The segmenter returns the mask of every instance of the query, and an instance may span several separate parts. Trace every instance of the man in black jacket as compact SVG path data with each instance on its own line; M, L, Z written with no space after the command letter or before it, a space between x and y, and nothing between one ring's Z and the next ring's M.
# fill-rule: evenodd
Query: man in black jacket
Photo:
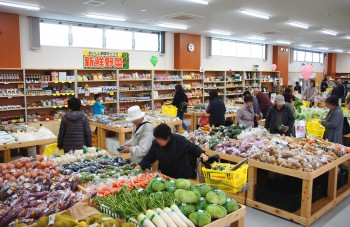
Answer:
M171 132L171 128L165 123L159 125L155 128L153 133L155 138L150 149L148 153L139 164L138 168L146 169L151 165L157 160L159 161L158 168L161 173L174 178L195 178L195 172L194 168L191 164L189 156L194 156L197 158L202 158L205 163L209 159L198 146L192 143L182 136Z

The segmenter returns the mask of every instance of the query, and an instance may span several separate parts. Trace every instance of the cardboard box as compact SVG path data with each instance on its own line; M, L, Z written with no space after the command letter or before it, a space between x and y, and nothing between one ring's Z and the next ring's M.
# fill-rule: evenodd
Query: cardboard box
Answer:
M111 138L106 138L106 145L107 151L108 151L114 154L118 155L120 153L117 150L117 149L119 146L119 141L117 137L109 137Z
M57 73L59 74L59 81L67 81L67 73L65 72L61 72Z

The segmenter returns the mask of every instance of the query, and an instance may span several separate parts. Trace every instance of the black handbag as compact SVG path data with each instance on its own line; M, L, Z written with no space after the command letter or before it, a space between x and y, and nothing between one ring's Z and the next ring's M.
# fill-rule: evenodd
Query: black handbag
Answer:
M345 135L350 133L350 127L347 117L344 117L343 128L343 135Z

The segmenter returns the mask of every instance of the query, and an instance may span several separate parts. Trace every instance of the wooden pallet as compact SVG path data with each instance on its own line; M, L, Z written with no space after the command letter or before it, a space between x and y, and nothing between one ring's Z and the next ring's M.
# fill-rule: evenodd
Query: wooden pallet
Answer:
M247 194L246 205L261 210L292 221L304 226L309 226L345 198L350 195L350 176L347 185L338 190L337 189L338 168L340 164L350 163L350 154L348 154L325 166L311 173L286 168L253 160L249 160L248 180L251 184ZM302 186L301 209L293 213L258 202L255 197L255 186L258 180L257 169L263 169L268 171L301 179L303 181ZM327 197L321 199L312 204L313 180L326 172L328 172L328 190Z

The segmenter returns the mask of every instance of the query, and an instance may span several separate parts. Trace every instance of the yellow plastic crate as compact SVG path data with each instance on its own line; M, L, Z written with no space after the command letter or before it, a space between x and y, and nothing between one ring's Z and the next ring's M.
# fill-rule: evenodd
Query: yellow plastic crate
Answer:
M348 114L349 109L347 107L343 107L342 109L344 116L347 112Z
M212 186L228 192L234 193L241 192L243 185L244 187L247 183L247 175L248 167L250 167L246 164L243 164L238 170L234 171L225 171L227 170L221 171L217 170L207 169L204 167L202 167L202 172L205 179L205 183L206 183ZM222 163L215 163L211 166L213 167L217 166L221 166L225 168L228 164Z
M175 117L177 116L177 108L175 106L171 105L163 105L162 108L162 114L163 114Z
M325 130L323 129L324 130L320 129L322 130L307 130L307 134L317 138L321 138L321 140L324 136Z
M303 106L306 108L310 108L310 101L302 101Z
M321 125L321 120L319 119L311 119L309 120L308 120L306 124L307 130L322 130L326 129Z
M328 92L332 91L333 88L326 88L327 93Z

